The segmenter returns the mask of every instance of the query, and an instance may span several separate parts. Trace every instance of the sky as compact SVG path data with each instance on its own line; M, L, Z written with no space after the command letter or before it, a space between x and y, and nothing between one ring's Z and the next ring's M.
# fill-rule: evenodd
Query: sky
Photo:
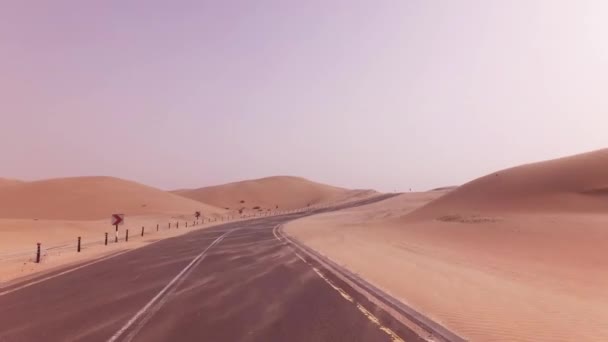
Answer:
M372 0L366 1L310 0L126 1L3 0L0 4L0 176L27 180L86 175L107 175L133 180L164 189L188 188L275 175L294 175L349 188L372 188L382 191L426 190L436 187L461 184L498 169L608 147L608 1L521 0L505 1Z

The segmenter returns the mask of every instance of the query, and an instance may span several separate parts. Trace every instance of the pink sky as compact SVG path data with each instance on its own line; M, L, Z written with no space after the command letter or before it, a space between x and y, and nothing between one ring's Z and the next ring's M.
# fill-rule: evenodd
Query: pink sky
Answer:
M131 1L8 1L0 3L0 116L0 177L32 179L82 175L112 175L167 189L198 186L280 174L296 175L341 186L385 190L425 189L464 182L499 168L600 148L608 145L608 38L608 3L601 1Z

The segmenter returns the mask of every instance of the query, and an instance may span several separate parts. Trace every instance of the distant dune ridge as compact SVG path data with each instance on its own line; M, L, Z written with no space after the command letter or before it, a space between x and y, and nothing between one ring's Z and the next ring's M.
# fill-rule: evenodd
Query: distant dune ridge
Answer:
M128 215L140 215L166 213L182 213L199 211L207 212L219 212L223 210L151 187L134 182L112 177L72 177L21 183L0 187L0 218L23 219L35 218L40 219L85 220L109 218L110 214L118 212Z
M20 180L5 178L1 178L0 176L0 187L7 186L15 185L23 183L24 182Z
M243 181L195 189L176 190L173 193L198 201L223 208L235 209L260 207L260 209L283 209L294 209L339 199L349 194L351 190L340 188L314 182L303 178L287 176L276 176L259 179Z
M457 186L443 186L445 187L441 187L435 188L429 191L451 191L459 187Z
M608 212L608 148L596 151L542 162L523 165L492 173L463 185L412 213L409 217L420 218L433 218L454 213L499 213L507 211L562 212Z

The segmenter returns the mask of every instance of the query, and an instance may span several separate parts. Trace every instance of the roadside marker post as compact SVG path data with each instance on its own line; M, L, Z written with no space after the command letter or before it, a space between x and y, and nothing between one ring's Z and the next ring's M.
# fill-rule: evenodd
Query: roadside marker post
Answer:
M108 243L108 234L106 231L105 236L105 244L107 247Z
M36 263L40 263L41 246L41 243L38 242L37 245L36 262Z
M124 224L124 214L112 214L111 219L111 224L115 226L115 243L119 242L118 241L118 226Z
M128 242L129 232L129 231L127 228L126 231L125 242Z
M179 227L179 221L177 221L176 224L176 229L180 228Z
M144 235L144 226L142 226L141 233L142 238Z
M185 224L185 228L188 228L188 221L186 221Z
M80 252L81 250L81 237L78 237L77 248L77 252Z

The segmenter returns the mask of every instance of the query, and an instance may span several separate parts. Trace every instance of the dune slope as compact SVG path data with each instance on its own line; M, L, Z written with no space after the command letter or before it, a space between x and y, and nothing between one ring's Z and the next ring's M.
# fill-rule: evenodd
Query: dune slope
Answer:
M284 176L266 178L236 182L222 185L174 191L174 193L188 198L220 207L233 209L261 207L259 209L291 209L298 208L338 199L348 195L350 190L313 182L303 178Z
M2 178L0 178L0 187L15 185L23 183L22 181L14 179Z
M412 213L411 218L435 218L455 213L514 212L605 212L608 208L608 149L596 151L548 161L524 165L500 171L479 178L457 188L451 192Z
M133 215L185 213L201 210L205 213L222 211L217 208L154 188L130 181L109 177L75 177L28 182L0 188L0 218L21 219L33 218L38 219L85 220L108 218L113 213L119 212L128 215Z

